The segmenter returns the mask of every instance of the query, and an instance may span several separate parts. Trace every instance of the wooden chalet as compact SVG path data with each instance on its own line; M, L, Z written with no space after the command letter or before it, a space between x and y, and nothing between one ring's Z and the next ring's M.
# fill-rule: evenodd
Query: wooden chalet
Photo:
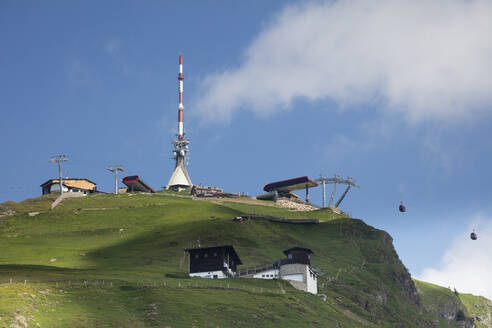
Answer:
M63 191L66 192L81 192L85 194L92 193L97 191L96 183L88 179L82 178L68 178L62 179ZM59 179L51 179L40 185L42 189L42 195L48 194L54 192L59 192L60 190L59 183Z
M218 279L236 276L237 266L242 264L242 263L237 253L231 245L224 245L226 246L205 247L201 248L185 249L189 256L189 275L193 277L198 277Z
M294 263L310 265L310 255L314 253L309 249L307 248L297 247L293 247L282 252L287 256L287 259Z

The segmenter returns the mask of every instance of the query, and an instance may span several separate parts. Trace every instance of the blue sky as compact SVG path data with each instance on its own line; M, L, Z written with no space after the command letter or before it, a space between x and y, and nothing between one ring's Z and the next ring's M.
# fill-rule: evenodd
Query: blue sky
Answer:
M0 1L0 136L2 141L4 186L0 192L0 202L39 196L41 183L57 175L57 167L47 162L52 155L64 153L71 159L64 167L72 177L86 177L98 183L98 189L111 192L113 180L106 167L115 163L124 165L126 175L139 174L156 189L166 185L173 168L170 143L176 132L178 54L184 54L184 87L185 129L191 141L189 172L193 182L219 186L230 192L260 193L264 183L291 177L341 174L354 177L362 188L351 191L340 207L353 215L391 234L401 258L414 276L492 298L492 257L483 252L492 246L491 192L491 169L492 41L489 36L492 7L487 1L433 1L423 3L382 1L374 3L359 1L254 1L144 2L118 1L71 3L64 1L32 2ZM473 227L479 232L479 242L472 243L467 236ZM408 212L402 215L395 210L401 199L408 205ZM321 204L321 189L312 191L311 200ZM460 262L477 269L472 273L461 270Z

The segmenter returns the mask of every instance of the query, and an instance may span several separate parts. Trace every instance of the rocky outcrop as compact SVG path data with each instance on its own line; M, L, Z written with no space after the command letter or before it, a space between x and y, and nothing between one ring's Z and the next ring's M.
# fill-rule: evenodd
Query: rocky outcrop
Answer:
M16 213L13 206L14 202L10 201L8 201L1 204L0 205L0 217L7 217L15 215Z
M488 327L486 328L492 327L492 302L482 297L477 297L475 301L471 304L467 304L468 310L475 321L477 328Z
M405 270L406 271L400 272L392 272L392 276L393 280L398 284L405 294L412 302L420 307L421 303L416 287L413 281L409 272Z
M280 199L275 203L280 207L287 208L292 210L301 211L311 211L319 209L315 206L301 202L302 201L296 201L285 199Z

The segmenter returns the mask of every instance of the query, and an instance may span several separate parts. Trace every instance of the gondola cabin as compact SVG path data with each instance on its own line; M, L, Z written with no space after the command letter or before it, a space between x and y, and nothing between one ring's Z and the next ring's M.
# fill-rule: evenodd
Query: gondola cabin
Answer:
M470 238L473 240L477 240L478 237L476 233L474 232L473 231L470 235Z
M399 207L399 211L402 212L406 212L406 207L402 204L400 204Z
M237 266L242 264L242 263L238 255L232 246L227 245L225 246L205 247L201 248L185 249L188 254L189 274L192 277L198 277L216 279L226 278L235 276L237 271Z

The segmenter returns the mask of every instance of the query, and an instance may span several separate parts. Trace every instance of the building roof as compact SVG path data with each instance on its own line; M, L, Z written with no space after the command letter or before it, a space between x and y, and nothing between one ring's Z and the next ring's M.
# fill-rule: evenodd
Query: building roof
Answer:
M91 180L83 178L67 178L62 180L63 185L67 187L76 188L86 190L94 190L96 183L91 181ZM53 184L57 184L59 183L59 179L51 179L40 185L42 186L40 187L45 187L45 186Z
M293 251L303 251L310 254L314 254L313 253L310 249L306 248L298 247L295 247L288 249L282 252L286 255L287 255Z
M134 176L127 176L122 179L122 182L131 190L133 186L134 191L139 191L155 193L155 191L151 186L146 183L137 175L132 175Z
M313 187L317 187L318 185L317 183L306 176L301 177L293 178L285 180L269 183L264 186L263 190L268 192L276 190L279 191L291 191L303 189L307 187L309 188Z
M208 247L195 248L191 248L185 249L185 251L191 253L201 251L199 252L206 251L211 251L221 249L226 249L227 252L233 256L236 264L241 265L242 263L238 255L234 249L233 246L229 245L224 245L220 246Z

